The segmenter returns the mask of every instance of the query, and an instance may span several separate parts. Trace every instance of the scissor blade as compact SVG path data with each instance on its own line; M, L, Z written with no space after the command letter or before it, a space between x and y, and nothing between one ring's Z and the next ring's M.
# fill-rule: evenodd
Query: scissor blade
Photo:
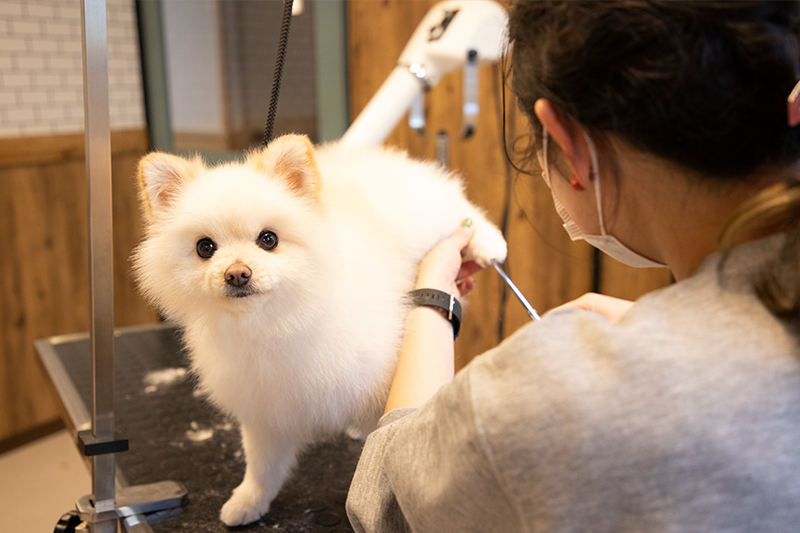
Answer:
M541 318L535 309L531 305L517 287L507 275L496 261L493 261L492 264L495 269L505 281L514 293L525 308L529 317L533 320L540 321Z

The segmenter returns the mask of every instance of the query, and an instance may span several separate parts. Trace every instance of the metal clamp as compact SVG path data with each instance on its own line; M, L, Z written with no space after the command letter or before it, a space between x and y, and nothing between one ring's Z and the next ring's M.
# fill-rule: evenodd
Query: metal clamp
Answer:
M407 64L398 63L397 65L408 69L410 73L418 79L424 91L429 91L433 84L430 82L429 71L424 65L416 61L415 63Z
M78 444L81 454L87 457L124 452L129 450L128 440L120 438L116 433L114 440L106 439L99 439L94 436L90 430L78 432Z

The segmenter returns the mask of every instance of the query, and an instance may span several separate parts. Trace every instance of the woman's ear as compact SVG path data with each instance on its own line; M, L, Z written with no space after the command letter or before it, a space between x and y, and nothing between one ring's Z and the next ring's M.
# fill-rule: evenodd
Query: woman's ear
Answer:
M570 172L574 174L579 184L584 188L588 188L591 181L592 169L591 155L585 139L581 132L580 127L575 121L560 114L547 99L541 98L534 103L534 112L539 121L548 131L550 138L558 144L568 163Z

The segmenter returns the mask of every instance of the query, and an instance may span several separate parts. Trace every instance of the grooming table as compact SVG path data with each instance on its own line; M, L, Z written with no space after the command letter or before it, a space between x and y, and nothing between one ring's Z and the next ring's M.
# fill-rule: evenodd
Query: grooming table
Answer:
M114 336L116 377L115 414L118 432L129 441L130 450L116 455L116 483L121 487L171 480L181 484L189 491L179 513L172 516L151 516L149 527L153 532L222 532L231 531L218 518L220 508L243 477L245 465L237 426L194 392L193 377L186 372L187 363L176 328L163 324L117 329ZM301 455L297 469L272 503L269 514L256 523L235 529L245 531L352 533L345 511L345 499L363 444L343 435L329 442L316 445ZM88 333L39 339L35 347L59 394L67 413L67 424L74 433L90 428L89 406L91 395L90 351Z

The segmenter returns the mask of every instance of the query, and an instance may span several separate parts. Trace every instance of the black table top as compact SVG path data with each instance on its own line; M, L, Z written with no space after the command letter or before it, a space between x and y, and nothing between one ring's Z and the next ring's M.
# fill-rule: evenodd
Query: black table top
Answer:
M115 412L117 431L129 441L130 450L116 455L117 481L126 486L170 480L179 482L187 488L188 495L180 514L149 525L154 533L231 531L219 519L220 508L243 477L245 466L237 424L225 417L194 391L193 377L186 371L187 361L176 329L163 324L119 330L115 336ZM235 529L245 531L346 533L352 531L345 513L344 503L363 443L342 436L331 441L315 445L301 455L295 472L272 503L269 513L256 523ZM88 334L43 339L37 343L37 349L69 413L71 427L85 430L91 397L90 351Z

